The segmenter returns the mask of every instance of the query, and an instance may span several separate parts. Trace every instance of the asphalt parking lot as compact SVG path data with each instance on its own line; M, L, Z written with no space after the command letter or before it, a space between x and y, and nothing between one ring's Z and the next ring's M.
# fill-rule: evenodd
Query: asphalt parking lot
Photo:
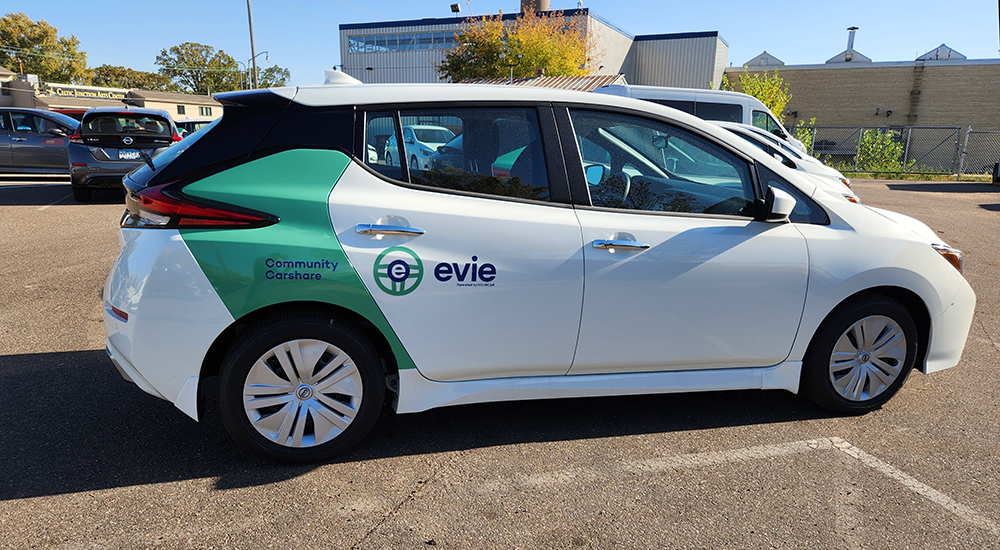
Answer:
M924 221L965 254L965 274L978 295L976 315L961 365L929 376L913 373L899 394L882 409L861 417L836 417L785 391L737 392L470 405L384 419L356 451L324 465L284 466L263 462L245 453L228 438L212 407L201 424L123 380L105 356L100 295L106 274L118 251L117 224L123 210L119 193L101 192L90 205L73 202L68 185L0 185L0 427L0 547L9 548L825 548L1000 548L1000 428L997 399L1000 388L1000 188L986 183L857 181L854 190L866 204L899 211Z

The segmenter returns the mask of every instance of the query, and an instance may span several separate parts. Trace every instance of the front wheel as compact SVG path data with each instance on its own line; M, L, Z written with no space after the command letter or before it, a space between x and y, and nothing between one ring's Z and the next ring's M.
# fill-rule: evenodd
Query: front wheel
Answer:
M232 437L246 449L265 458L279 462L298 463L324 460L350 449L368 433L379 416L384 396L384 374L375 347L365 335L352 326L340 323L320 314L271 318L247 330L230 349L225 358L220 373L220 407L223 421Z
M419 167L418 162L416 156L412 156L410 160L410 169L414 171L419 170Z
M388 166L392 166L393 165L391 153L386 153L385 157L386 161L386 163Z
M913 366L918 347L918 333L911 315L901 304L885 296L869 294L856 297L838 307L821 326L805 357L800 388L815 403L834 412L850 414L862 414L881 407L900 389Z

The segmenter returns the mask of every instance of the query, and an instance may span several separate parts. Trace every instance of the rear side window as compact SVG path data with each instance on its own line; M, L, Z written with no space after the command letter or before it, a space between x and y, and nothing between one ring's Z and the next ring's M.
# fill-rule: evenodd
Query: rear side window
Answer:
M394 179L402 179L402 168L400 162L399 144L395 134L394 118L392 112L383 112L379 113L368 113L367 117L365 141L366 149L363 157L367 165L384 176Z
M695 115L704 120L724 121L742 123L742 106L734 104L703 102L697 102L695 108Z
M773 117L768 113L760 111L752 111L752 125L765 130L770 133L778 132L778 135L783 137L787 135L783 127L775 121Z
M406 166L410 183L430 187L505 197L544 201L550 198L548 179L537 114L533 108L466 108L404 111L399 113L403 139L397 140L395 131L388 137L382 155L373 168L390 177L396 177L396 167ZM378 116L369 123L366 145L378 143L382 116Z
M136 134L167 137L173 137L169 122L162 117L156 115L135 113L96 113L85 118L81 127L81 135L105 135Z
M655 103L673 108L690 114L695 115L696 111L695 102L691 101L672 100L662 99L657 99L655 100L649 100Z

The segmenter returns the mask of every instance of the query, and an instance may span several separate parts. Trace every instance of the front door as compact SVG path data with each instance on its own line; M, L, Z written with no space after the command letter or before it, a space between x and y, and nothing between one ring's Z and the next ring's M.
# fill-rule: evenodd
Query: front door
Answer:
M29 168L48 169L54 171L67 171L69 167L68 162L68 137L49 134L49 129L61 129L61 126L41 116L32 113L12 111L10 113L12 124L12 131L10 135L11 151L14 165L23 168Z
M583 293L583 260L580 229L573 208L558 201L560 193L552 191L541 140L538 114L533 108L488 108L483 107L402 112L396 125L392 113L368 113L367 132L372 138L390 128L421 124L441 126L462 137L462 146L427 160L428 170L386 165L384 160L366 159L370 171L352 163L329 196L332 223L342 247L422 375L433 380L448 381L506 377L564 375L570 368L578 334ZM392 156L401 159L404 140L398 138Z
M753 220L754 189L751 164L723 147L689 131L644 118L582 110L569 113L583 155L593 206L578 209L583 232L586 280L579 345L570 374L655 371L768 366L786 359L798 328L806 292L808 258L805 240L792 224L771 224Z

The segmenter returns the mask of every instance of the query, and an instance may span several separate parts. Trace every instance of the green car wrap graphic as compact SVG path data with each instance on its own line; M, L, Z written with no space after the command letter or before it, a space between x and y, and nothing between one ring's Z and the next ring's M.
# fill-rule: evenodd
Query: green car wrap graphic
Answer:
M377 285L388 294L396 296L402 296L410 293L418 287L423 277L423 264L419 257L410 249L399 246L395 246L385 249L377 258L374 265L374 275Z
M330 220L328 201L331 191L352 160L338 151L297 149L278 153L252 161L187 185L183 192L191 196L239 206L275 215L281 221L268 227L248 229L179 229L181 237L235 320L261 308L281 303L309 301L333 304L351 310L370 321L389 342L400 369L415 368L412 360L344 253Z

